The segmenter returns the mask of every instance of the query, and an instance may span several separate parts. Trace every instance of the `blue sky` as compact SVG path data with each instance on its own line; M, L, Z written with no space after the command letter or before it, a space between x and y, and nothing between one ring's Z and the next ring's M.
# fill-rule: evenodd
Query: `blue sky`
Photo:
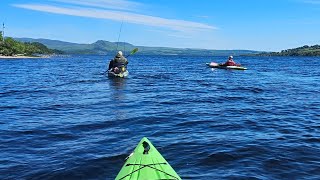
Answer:
M0 20L6 23L6 36L17 37L46 38L81 43L90 43L100 40L117 41L120 27L123 20L122 31L120 41L125 41L135 45L152 46L179 47L214 49L245 49L274 51L306 45L320 44L320 0L190 0L86 0L0 0Z

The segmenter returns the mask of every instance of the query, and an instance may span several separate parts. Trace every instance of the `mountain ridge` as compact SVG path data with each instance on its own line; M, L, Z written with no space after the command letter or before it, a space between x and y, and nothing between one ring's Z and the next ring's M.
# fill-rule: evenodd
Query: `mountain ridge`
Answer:
M176 55L207 56L226 56L231 55L256 54L261 51L247 50L221 50L190 48L182 48L160 47L136 46L126 42L112 42L104 40L99 40L93 43L89 44L68 42L59 40L54 40L41 38L37 39L33 38L13 38L19 41L26 42L38 42L43 44L52 49L56 49L64 52L67 54L95 54L106 55L110 54L114 55L117 49L124 51L125 47L125 54L129 53L133 48L139 48L139 54L144 55Z

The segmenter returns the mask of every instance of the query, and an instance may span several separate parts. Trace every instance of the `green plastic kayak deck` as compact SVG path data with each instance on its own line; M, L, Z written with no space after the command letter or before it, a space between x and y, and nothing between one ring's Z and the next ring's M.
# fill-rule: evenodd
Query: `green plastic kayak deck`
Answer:
M151 143L148 139L144 137L139 143L132 154L128 157L124 165L117 176L115 180L182 180L174 170Z

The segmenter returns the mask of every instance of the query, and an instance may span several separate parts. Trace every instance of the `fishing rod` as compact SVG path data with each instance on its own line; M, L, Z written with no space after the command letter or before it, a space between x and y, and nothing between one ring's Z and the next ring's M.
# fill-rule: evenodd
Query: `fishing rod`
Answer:
M122 30L123 23L123 19L121 24L119 33L117 42L117 46L116 51L118 51L119 42Z

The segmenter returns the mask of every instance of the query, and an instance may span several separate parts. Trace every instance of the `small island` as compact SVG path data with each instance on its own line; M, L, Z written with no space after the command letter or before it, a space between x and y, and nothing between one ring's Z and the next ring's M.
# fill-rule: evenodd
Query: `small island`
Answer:
M256 54L249 54L245 56L320 56L320 45L316 45L310 46L306 45L301 47L291 49L283 50L280 52L264 52Z
M33 43L26 42L22 42L12 39L14 38L8 37L4 38L1 31L0 32L0 58L31 58L48 57L51 55L58 54L62 54L62 51L47 48L46 46L38 42L31 42Z

